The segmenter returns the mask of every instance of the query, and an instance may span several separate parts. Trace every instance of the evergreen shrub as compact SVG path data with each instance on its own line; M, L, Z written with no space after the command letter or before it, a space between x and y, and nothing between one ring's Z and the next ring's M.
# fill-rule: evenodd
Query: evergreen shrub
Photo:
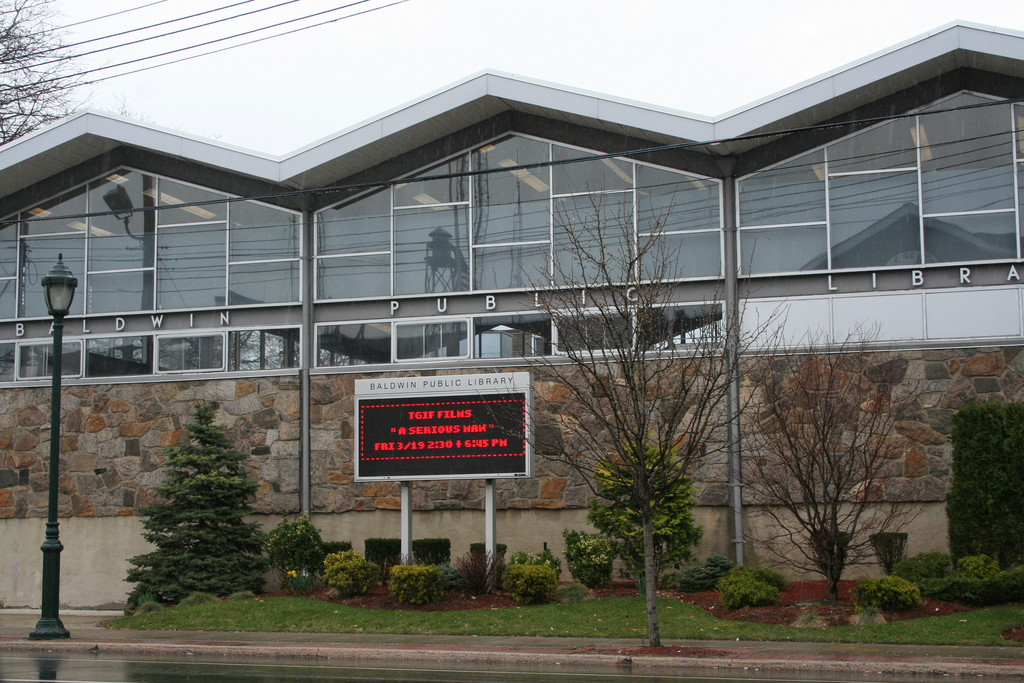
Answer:
M735 567L719 580L717 587L722 604L729 610L735 609L746 606L759 606L774 605L779 603L779 587L770 581L776 581L772 574L778 576L775 572L765 573L760 570L744 567Z
M911 582L898 576L889 576L881 579L867 578L861 580L854 589L853 595L855 604L858 608L871 607L881 611L894 612L902 611L920 605L922 598L921 591L918 586Z
M470 544L470 552L483 554L486 553L486 544L483 542L475 542ZM507 551L507 544L497 543L496 542L495 547L497 555L504 557Z
M950 556L946 553L936 551L918 554L900 561L894 565L891 575L903 578L914 583L918 583L922 580L943 578L951 573L951 563Z
M438 565L449 564L451 560L451 541L447 538L424 538L422 539L414 539L411 544L414 558L416 563L427 565Z
M561 574L561 562L549 549L545 549L537 553L531 553L523 551L518 551L512 554L509 560L509 565L523 564L526 565L544 565L549 567L555 572L556 582Z
M349 550L329 555L324 559L324 582L344 597L363 595L380 582L380 568L375 564L364 559L362 555L353 550Z
M894 565L905 557L908 539L908 534L903 532L881 532L870 535L869 540L883 570L887 575L891 574Z
M388 588L392 596L401 603L418 605L436 602L442 598L447 591L448 583L447 579L439 567L431 565L396 565L392 567L388 584Z
M704 565L699 565L687 568L680 572L677 584L678 589L685 592L698 592L714 589L719 580L736 566L735 562L723 556L713 553L705 560Z
M364 545L365 553L365 559L370 562L385 570L385 576L388 568L401 562L401 538L367 538Z
M985 579L993 577L1000 573L999 564L994 559L984 554L961 557L956 564L956 573L969 578L980 579Z
M350 541L324 541L323 543L324 555L333 554L353 549Z
M591 589L608 584L611 580L615 555L612 543L602 535L565 529L562 533L566 543L565 554L568 567L573 578Z
M308 512L294 521L289 521L287 515L283 513L281 522L268 534L267 549L270 564L277 572L283 589L293 588L292 584L296 578L306 576L318 576L322 574L325 554L324 546L319 532L309 519Z
M557 587L557 578L553 569L545 564L510 564L504 571L502 579L505 588L514 600L522 604L530 604L550 602L555 599Z
M923 597L950 602L957 602L974 605L990 605L1024 601L1024 567L1019 567L1007 572L1005 571L987 578L976 578L960 575L953 575L936 579L924 579L918 583Z

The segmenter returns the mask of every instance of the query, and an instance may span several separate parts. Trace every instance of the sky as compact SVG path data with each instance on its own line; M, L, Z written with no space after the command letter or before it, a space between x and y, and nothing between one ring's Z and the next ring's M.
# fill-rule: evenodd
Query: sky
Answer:
M246 17L81 57L80 70L112 67L83 76L87 80L153 65L332 19L340 20L248 45L86 85L75 94L83 107L112 113L271 155L284 155L487 69L709 117L725 114L814 77L957 20L1024 32L1024 3L1019 0L858 0L847 2L816 0L629 0L291 0L51 0L68 42L91 41L73 49L93 50L246 12L287 3ZM314 17L243 37L124 66L116 64L319 13ZM101 41L93 39L236 3L234 8Z

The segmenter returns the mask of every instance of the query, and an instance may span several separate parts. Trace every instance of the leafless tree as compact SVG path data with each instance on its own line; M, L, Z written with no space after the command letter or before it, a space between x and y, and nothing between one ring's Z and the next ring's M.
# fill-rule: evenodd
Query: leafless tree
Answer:
M53 25L54 15L52 0L0 0L0 145L29 133L46 124L71 113L71 95L79 80L74 74L75 56L67 47L60 31Z
M679 255L655 224L647 234L634 235L631 216L622 216L600 203L600 195L591 195L592 203L556 216L554 266L545 285L536 287L539 310L554 322L556 353L527 357L541 381L563 388L547 399L538 391L538 414L555 423L557 430L541 423L536 451L564 463L579 473L596 496L608 496L610 488L620 492L621 499L608 500L611 505L627 505L639 511L643 529L644 573L649 642L653 647L661 644L657 609L654 523L660 500L682 484L687 484L697 469L728 448L729 382L735 365L733 355L726 352L726 339L738 340L736 322L726 317L714 284L709 284L699 302L680 304L683 291L699 291L699 283L684 290L678 279ZM599 487L593 474L599 467L603 477L622 476L612 487ZM561 438L543 439L554 430Z
M816 348L810 344L801 354L760 362L750 376L755 377L756 409L749 411L751 429L745 429L745 483L748 503L755 503L759 522L752 533L754 542L785 567L820 574L826 581L828 599L838 599L838 584L846 567L869 562L871 555L870 535L881 532L897 531L914 517L910 508L897 500L889 485L899 473L898 459L907 443L895 432L895 422L915 406L914 388L903 381L906 365L897 355L882 351L871 352L868 343L852 338L841 344Z

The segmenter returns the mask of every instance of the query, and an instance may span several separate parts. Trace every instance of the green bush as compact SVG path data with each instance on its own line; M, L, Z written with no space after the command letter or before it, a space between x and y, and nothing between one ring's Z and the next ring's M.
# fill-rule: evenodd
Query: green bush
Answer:
M556 588L556 598L559 603L573 603L593 599L593 594L590 589L578 582L574 582L569 584L561 585Z
M881 579L869 578L862 579L855 588L853 594L855 604L858 608L871 607L883 611L894 612L906 610L919 605L922 599L921 591L918 586L911 582L898 576L889 576Z
M363 595L380 582L380 568L375 564L366 560L357 551L350 550L328 555L324 561L324 582L344 597Z
M163 609L163 605L155 600L147 600L142 602L138 605L137 612L142 613L151 613Z
M680 572L677 584L678 589L685 592L698 592L714 589L719 580L735 567L735 562L718 554L712 553L705 561L703 565L690 567Z
M244 590L232 593L225 598L228 600L244 600L253 598L256 595L251 591Z
M418 605L435 602L441 599L447 591L448 581L441 569L432 565L396 565L392 567L388 584L388 588L392 596L401 603Z
M385 570L401 562L401 538L367 538L364 545L365 553L365 559L370 562Z
M438 565L449 564L451 560L451 541L447 538L425 538L423 539L414 539L411 544L414 559L417 564L430 565Z
M611 542L601 535L569 530L563 530L563 536L566 543L565 554L569 570L574 578L591 589L609 583L612 577L614 554Z
M951 568L950 556L946 553L936 551L918 554L909 558L905 558L894 565L891 575L903 578L917 584L920 580L942 578L950 574Z
M1011 567L1024 561L1024 403L1001 403L967 404L953 415L950 439L952 445L951 484L946 503L950 552L956 558L973 555L986 554L996 559L1002 567Z
M283 589L293 588L292 583L297 577L318 575L322 573L325 553L320 533L310 521L307 512L294 521L289 521L286 515L282 515L282 521L268 534L267 551L271 565L277 572Z
M765 578L774 579L769 574L775 574L773 571L766 575L763 571L744 567L735 567L719 580L717 587L722 604L730 611L745 606L759 606L774 605L779 603L779 587L765 580Z
M869 540L883 570L887 575L891 574L895 564L905 557L908 538L908 534L901 532L881 532L870 535Z
M551 568L555 573L556 581L560 578L561 572L561 561L553 555L550 550L546 548L538 553L530 553L523 551L518 551L512 554L509 560L509 565L521 564L528 565L545 565Z
M470 543L470 553L480 553L482 554L486 552L486 543L481 542ZM497 543L495 545L497 555L501 557L505 557L507 550L507 544Z
M1024 601L1024 567L1019 567L1009 572L1002 572L987 578L973 578L961 575L954 575L936 579L924 579L918 583L923 597L950 602L957 602L974 605L989 605Z
M325 541L323 543L324 555L334 554L352 549L352 544L348 541Z
M439 565L435 565L445 576L448 589L462 588L466 586L466 581L458 570L449 564L441 564Z
M959 559L956 564L956 573L969 578L982 579L987 579L995 576L1000 573L999 564L994 559L984 554L978 555L966 556Z
M784 588L789 584L782 574L772 570L759 568L749 568L756 579L774 587L781 592Z
M510 564L505 570L502 578L504 586L514 600L522 604L529 604L551 602L556 598L557 580L554 570L546 564Z
M189 606L207 604L216 601L216 596L207 592L197 591L191 593L179 602L179 606Z

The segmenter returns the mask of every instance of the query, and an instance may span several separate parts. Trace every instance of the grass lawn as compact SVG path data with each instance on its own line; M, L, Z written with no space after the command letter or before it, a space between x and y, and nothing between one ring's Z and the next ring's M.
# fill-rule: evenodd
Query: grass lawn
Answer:
M366 609L299 597L265 597L172 608L120 618L108 623L111 628L129 629L410 634L442 634L510 636L547 636L621 638L644 638L647 632L643 601L639 598L610 597L580 602L479 610L421 611ZM1024 623L1024 608L1018 605L995 606L962 613L867 626L838 626L827 628L802 628L717 619L692 604L673 600L660 601L661 632L664 639L709 639L782 641L1024 646L1020 643L1000 637L1001 631Z

